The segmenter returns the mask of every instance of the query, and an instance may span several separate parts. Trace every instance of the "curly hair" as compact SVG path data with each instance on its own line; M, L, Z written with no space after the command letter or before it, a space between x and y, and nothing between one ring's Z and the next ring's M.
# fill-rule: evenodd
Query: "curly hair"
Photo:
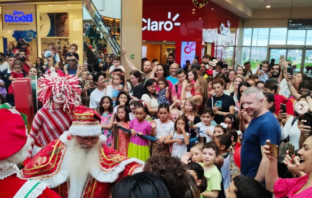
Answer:
M187 175L187 171L178 158L176 158L165 156L152 156L152 157L148 159L145 166L143 171L145 172L149 172L157 175L163 180L169 191L171 197L184 197L187 191L189 190L190 186L188 181L189 179Z

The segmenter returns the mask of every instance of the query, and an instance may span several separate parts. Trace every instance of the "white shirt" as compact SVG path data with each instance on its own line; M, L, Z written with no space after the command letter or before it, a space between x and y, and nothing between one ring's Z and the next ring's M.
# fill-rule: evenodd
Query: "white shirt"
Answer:
M284 130L282 131L281 138L282 140L288 137L289 135L289 142L294 145L295 150L299 149L299 141L301 132L298 127L298 118L292 125L293 119L296 117L292 116L287 121L284 126Z
M152 109L158 109L159 104L157 98L152 97L152 98L147 94L143 94L141 98L141 100L143 100L145 102L150 102L150 105Z
M198 133L200 137L205 137L206 139L206 143L210 142L211 140L212 142L212 138L209 136L208 135L206 132L207 129L208 131L208 129L212 131L213 133L214 127L213 125L209 126L205 126L203 122L199 122L201 123L194 124L198 127L198 132L200 133Z
M3 72L4 70L9 68L9 63L5 61L4 60L3 64L0 64L0 72Z
M181 145L177 144L179 143L176 143L176 142L172 144L172 150L171 155L172 157L176 157L181 158L187 151L187 147L185 143ZM182 139L184 138L183 134L179 134L176 132L172 131L171 133L172 135L172 139ZM187 134L188 137L189 135L189 133L185 133Z
M156 138L160 138L166 136L167 136L173 132L174 130L174 122L171 121L171 120L167 123L161 123L160 119L157 119L153 121L157 122L155 123L157 124L156 129Z
M280 83L279 85L280 89L279 94L285 96L287 98L289 98L290 94L290 92L286 79L283 79Z
M112 87L110 84L108 87L107 85L107 88L102 91L98 90L98 88L97 88L91 93L90 98L89 107L93 109L97 108L99 107L99 103L101 99L103 96L107 96L111 97L112 89L111 91Z

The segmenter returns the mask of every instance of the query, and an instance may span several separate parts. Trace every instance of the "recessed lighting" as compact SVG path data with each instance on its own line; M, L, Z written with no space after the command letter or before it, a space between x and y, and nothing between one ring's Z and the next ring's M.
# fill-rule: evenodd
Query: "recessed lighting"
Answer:
M192 14L195 14L195 12L192 12Z
M271 6L269 5L267 5L266 8L271 8Z
M195 9L192 9L192 11L195 11Z

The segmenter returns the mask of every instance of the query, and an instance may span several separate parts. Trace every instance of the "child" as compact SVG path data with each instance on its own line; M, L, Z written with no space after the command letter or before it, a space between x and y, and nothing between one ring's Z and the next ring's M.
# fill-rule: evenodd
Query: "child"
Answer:
M129 144L130 134L120 129L118 129L118 137L116 137L114 138L118 138L118 145L116 150L122 154L126 156L127 156L128 152L127 153ZM118 126L122 126L124 128L128 129L130 120L129 119L129 112L126 106L124 105L120 105L118 108L116 118L117 123L118 121ZM113 141L112 148L114 148L114 143Z
M221 161L223 162L221 168L221 172L223 180L223 185L225 190L227 190L229 187L231 181L231 177L230 164L231 166L230 156L228 150L231 145L231 138L229 135L225 134L223 135L216 136L215 140L214 140L216 144L218 147L219 152L218 155L219 155L218 158L220 157L223 159L219 161ZM219 164L218 162L219 160L217 159L216 158L216 162L217 166Z
M171 156L174 157L182 158L182 157L187 151L187 146L189 143L189 134L185 131L188 131L187 118L184 116L180 116L176 122L174 126L175 131L172 131L170 135L165 139L164 144L172 144L172 149Z
M144 139L137 135L149 135L153 133L154 133L156 127L155 123L153 123L153 127L147 120L146 122L145 118L148 113L148 111L146 105L144 106L140 106L136 107L135 112L136 119L130 121L129 128L131 131L132 136L131 136L129 145L128 150L128 156L129 158L133 157L143 161L146 161L150 156L150 152L148 144L148 140Z
M175 107L174 109L170 109L170 118L172 122L176 123L177 119L181 116L181 112L177 109Z
M286 104L286 113L288 114L292 114L293 110L293 105L290 99L288 103L287 98L286 100L285 96L281 95L278 94L278 82L274 80L267 80L264 86L264 92L268 92L274 94L274 100L275 110L275 114L277 115L279 114L281 109L280 108L280 104Z
M167 104L160 104L158 108L158 115L159 119L154 120L157 126L156 127L156 133L152 135L157 138L157 142L153 142L152 145L152 156L158 155L165 156L170 156L169 144L164 144L164 143L166 139L174 130L174 123L170 120L170 116L169 105Z
M119 105L123 105L127 107L129 113L130 109L129 106L130 99L129 95L125 92L124 91L120 91L117 97L116 101L116 105L115 105L113 113L117 113L117 110ZM130 112L129 115L130 117Z
M191 70L189 70L187 74L187 78L191 85L191 94L193 95L195 94L195 90L194 85L196 82L198 77L197 73L195 69Z
M124 76L123 76L119 74L115 74L113 75L112 84L113 84L112 88L112 92L113 106L115 107L116 101L117 95L118 97L119 92L123 90L124 80L125 82Z
M227 132L225 126L220 125L216 125L214 128L213 133L213 138L214 140L216 136L226 134Z
M11 74L9 78L10 81L14 81L18 78L23 78L24 76L23 72L22 71L22 67L21 62L17 60L17 61L14 62L13 70L14 70ZM8 94L14 94L13 86L12 83L11 83L8 89Z
M166 104L170 105L169 101L168 100L170 96L169 97L169 93L168 80L167 82L166 78L163 77L158 79L158 86L160 91L158 93L158 103L161 104Z
M54 54L53 59L54 57L54 63L58 63L59 65L60 61L60 58L56 50L53 42L49 42L51 43L48 43L47 48L48 46L48 50L46 52L45 50L44 56L47 60L48 57L52 57L52 54Z
M206 141L205 142L201 141L199 142L203 143L207 143L211 141L212 139L214 128L214 127L211 123L214 117L214 114L211 108L207 108L203 110L201 117L201 122L196 124L191 128L196 129L198 129L199 135L199 137L202 137L206 139ZM193 121L192 119L191 121Z
M103 134L107 137L106 145L110 147L112 145L113 139L112 128L114 119L113 108L113 102L111 98L107 96L103 96L100 101L99 104L99 112L101 116L101 125L103 130Z
M113 59L113 63L112 61L113 65L110 67L109 72L110 74L116 69L118 68L122 70L122 72L126 72L125 71L124 67L120 65L120 57L114 56Z
M74 43L69 46L70 50L66 55L66 57L72 55L73 57L74 55L77 60L78 62L79 60L79 55L76 53L78 49L78 45Z
M191 158L192 162L198 163L203 162L202 150L204 145L203 143L198 143L196 144L192 147L190 151L191 155Z
M0 75L0 95L4 97L2 98L5 98L7 93L5 86L5 82L1 79L1 73Z
M202 152L203 162L204 163L200 163L204 169L204 174L208 181L206 191L201 194L204 197L218 197L219 193L221 190L221 188L222 176L216 165L214 164L218 153L218 148L216 144L212 142L204 144Z
M264 61L259 65L261 66L257 69L260 69L257 74L258 74L259 80L265 82L268 80L269 76L269 62L265 61Z
M129 103L130 110L131 112L129 114L130 121L133 121L131 120L135 119L135 111L137 107L142 106L142 103L137 100L131 100Z
M190 98L186 100L184 107L184 115L188 118L189 122L188 125L190 129L189 134L190 132L190 138L196 137L197 135L196 131L193 129L191 128L202 120L200 118L197 114L197 111L198 109L195 103ZM193 145L189 144L189 147Z
M227 114L224 118L224 124L228 125L227 126L227 131L234 130L232 129L237 130L238 130L238 123L237 119L234 114Z
M195 180L197 184L198 189L200 192L200 193L204 192L207 188L207 180L205 176L204 175L204 170L202 166L197 163L191 162L189 163L188 163L186 167L188 172Z
M188 81L187 80L187 85L185 89L185 98L187 99L192 97L192 92L191 94L192 87L191 83Z

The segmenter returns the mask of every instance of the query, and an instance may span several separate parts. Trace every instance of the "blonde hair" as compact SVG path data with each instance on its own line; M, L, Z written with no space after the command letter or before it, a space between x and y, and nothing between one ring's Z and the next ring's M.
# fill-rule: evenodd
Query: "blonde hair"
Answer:
M192 106L193 110L192 111L192 114L193 112L196 116L198 112L198 108L194 101L194 100L191 99L193 98L190 98L186 99L186 100L184 104L184 110L185 112L185 108L186 102L189 102Z
M200 85L200 93L202 94L203 98L203 102L205 105L207 101L209 96L208 91L208 83L206 79L200 77L200 78L197 79Z

